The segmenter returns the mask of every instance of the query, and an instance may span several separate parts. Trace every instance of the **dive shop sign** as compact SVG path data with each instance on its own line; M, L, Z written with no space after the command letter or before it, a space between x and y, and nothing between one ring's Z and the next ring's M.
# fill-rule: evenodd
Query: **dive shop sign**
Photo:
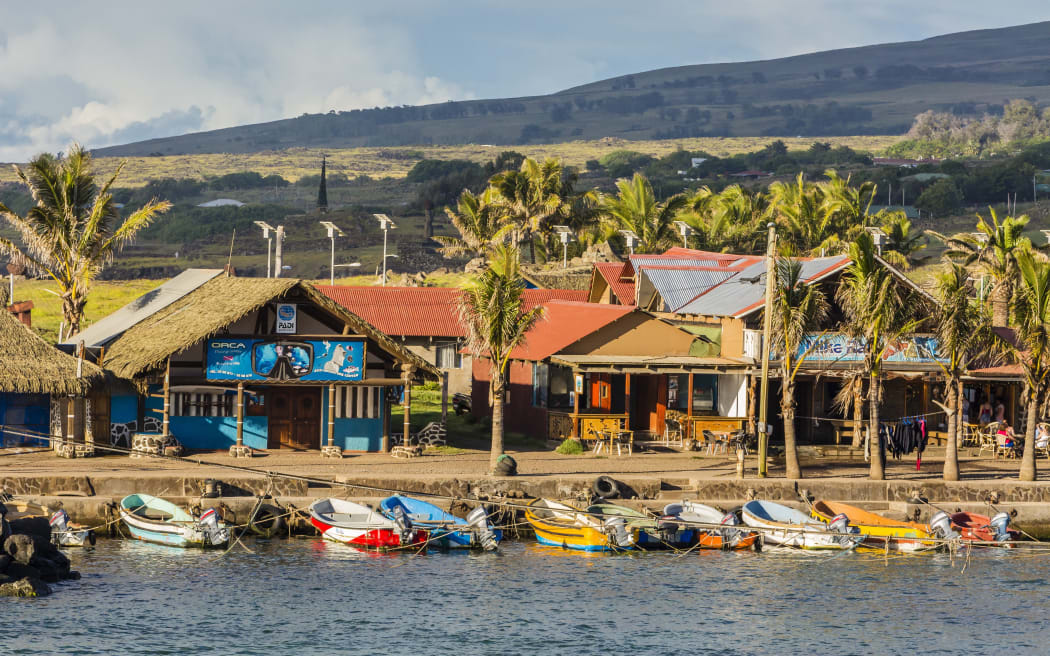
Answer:
M280 303L276 305L276 321L275 332L279 334L294 334L297 329L297 308L296 304L288 303Z
M210 381L294 381L323 383L357 381L362 379L365 359L365 345L362 339L275 339L217 338L206 341L205 378Z
M796 358L805 355L806 362L858 362L864 360L864 341L839 334L824 335L806 335L801 342ZM938 341L936 337L928 336L916 336L894 340L887 347L882 361L904 363L935 363L944 360L937 358Z

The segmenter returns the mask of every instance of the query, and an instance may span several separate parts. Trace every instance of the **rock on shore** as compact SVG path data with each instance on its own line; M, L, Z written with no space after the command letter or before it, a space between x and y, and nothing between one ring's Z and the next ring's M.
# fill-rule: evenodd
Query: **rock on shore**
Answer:
M45 596L51 593L50 583L56 583L61 580L73 580L81 578L79 573L70 569L70 561L51 541L51 528L46 518L34 517L8 521L2 517L7 509L0 503L0 542L2 549L0 556L0 597L30 597Z

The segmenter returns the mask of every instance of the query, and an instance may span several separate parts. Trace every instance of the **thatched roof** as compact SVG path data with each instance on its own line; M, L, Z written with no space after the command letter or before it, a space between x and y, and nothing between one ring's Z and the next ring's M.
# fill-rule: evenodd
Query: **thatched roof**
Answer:
M96 381L102 378L102 370L95 365L84 361L81 379L76 378L77 366L76 358L60 351L48 343L4 309L0 308L0 392L19 393L43 393L61 395L85 394Z
M212 279L187 295L133 326L110 344L106 351L103 367L122 379L136 379L164 366L167 359L216 334L236 321L295 290L350 327L355 333L368 336L400 362L415 365L421 374L436 377L440 375L433 366L407 350L363 320L316 290L312 285L296 279L222 277Z

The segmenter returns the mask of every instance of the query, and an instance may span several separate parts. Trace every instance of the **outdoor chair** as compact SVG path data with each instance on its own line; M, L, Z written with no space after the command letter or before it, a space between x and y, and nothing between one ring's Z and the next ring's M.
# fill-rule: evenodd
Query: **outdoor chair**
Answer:
M707 448L707 453L710 455L714 455L720 453L727 453L727 448L726 439L708 430L703 431Z
M681 449L684 445L684 432L681 423L677 420L669 417L665 422L664 438L665 446L670 447L674 441L678 446Z
M994 458L996 456L997 448L996 434L999 424L995 422L983 426L978 433L979 445L978 458L986 451L990 451Z
M976 447L980 445L980 427L978 424L968 423L964 423L962 433L962 442L959 447Z
M1007 446L1005 442L1008 436L996 434L995 437L995 450L993 458L998 457L999 454L1002 454L1004 458L1016 458L1020 449L1020 442L1015 438L1013 446Z

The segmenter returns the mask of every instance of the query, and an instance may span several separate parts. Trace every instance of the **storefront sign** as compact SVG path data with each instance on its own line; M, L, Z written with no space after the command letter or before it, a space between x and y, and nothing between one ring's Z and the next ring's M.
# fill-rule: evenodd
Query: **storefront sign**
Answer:
M297 304L281 303L276 305L276 321L275 332L279 334L294 334L297 330Z
M343 382L362 380L364 367L364 341L359 339L277 339L218 338L207 341L205 376L208 381L272 381Z
M839 334L830 335L807 335L803 339L796 357L801 357L804 353L806 362L858 362L864 360L864 341ZM908 363L934 363L945 360L937 358L938 341L936 337L928 336L916 336L893 341L887 348L883 360L887 362Z

